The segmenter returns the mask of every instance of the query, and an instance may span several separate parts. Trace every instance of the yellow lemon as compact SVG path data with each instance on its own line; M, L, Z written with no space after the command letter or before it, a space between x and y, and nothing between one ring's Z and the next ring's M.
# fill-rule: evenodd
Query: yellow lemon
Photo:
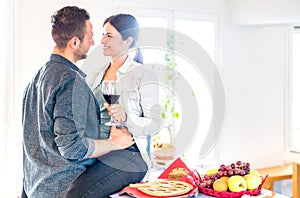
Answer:
M213 169L207 170L206 174L208 175L217 174L218 173L218 169L216 168L217 169Z

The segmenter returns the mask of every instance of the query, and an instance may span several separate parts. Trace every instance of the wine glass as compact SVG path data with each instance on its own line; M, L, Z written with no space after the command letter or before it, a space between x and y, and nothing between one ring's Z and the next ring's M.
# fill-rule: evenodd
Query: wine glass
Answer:
M102 94L107 103L111 105L112 104L117 104L120 96L120 89L118 85L117 80L103 80L101 90L102 88ZM115 121L112 115L110 121L105 123L105 125L110 126L116 126L121 124L116 120Z

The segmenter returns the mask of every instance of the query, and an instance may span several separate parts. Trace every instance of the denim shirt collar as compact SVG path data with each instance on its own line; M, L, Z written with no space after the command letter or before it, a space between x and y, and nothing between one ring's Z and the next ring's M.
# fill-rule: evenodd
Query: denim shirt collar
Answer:
M70 61L64 57L60 55L56 54L51 54L50 59L52 61L61 62L65 64L73 70L77 71L84 79L86 76L87 75L74 64Z

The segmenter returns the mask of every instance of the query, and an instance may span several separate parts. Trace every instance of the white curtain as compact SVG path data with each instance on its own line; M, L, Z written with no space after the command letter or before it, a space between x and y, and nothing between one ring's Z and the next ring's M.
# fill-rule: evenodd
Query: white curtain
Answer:
M21 135L20 130L16 130L19 120L17 117L21 117L21 113L16 113L16 102L22 103L15 98L15 87L16 83L15 72L16 59L15 50L15 1L7 0L1 0L0 5L0 18L1 26L0 37L1 41L0 50L1 69L0 74L0 126L0 184L0 195L14 194L19 192L22 178L22 168L21 145Z

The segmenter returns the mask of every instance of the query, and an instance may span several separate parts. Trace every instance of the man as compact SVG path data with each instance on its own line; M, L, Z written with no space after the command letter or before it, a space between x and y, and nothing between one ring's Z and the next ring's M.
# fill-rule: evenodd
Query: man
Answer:
M83 187L72 184L79 178L90 172L102 170L103 166L99 166L99 162L96 157L110 156L110 153L118 153L135 143L130 133L125 129L112 128L110 138L100 141L99 112L98 105L92 92L85 81L85 74L74 64L79 60L86 58L90 46L94 45L92 26L89 15L86 10L73 6L67 6L56 12L52 17L52 35L55 45L49 61L39 70L27 87L24 94L22 118L23 130L23 162L24 176L22 197L41 197L45 198L76 197L78 193L73 190L69 190L71 185L80 191L84 192L86 197L96 197L89 192L97 193L98 197L106 197L110 193L119 190L123 185L108 190L105 185L102 190L94 187L98 184L104 186L99 182L109 176L94 174L79 181L84 183ZM95 164L99 168L89 171ZM93 181L93 177L97 177L97 181ZM129 179L135 181L134 177Z

